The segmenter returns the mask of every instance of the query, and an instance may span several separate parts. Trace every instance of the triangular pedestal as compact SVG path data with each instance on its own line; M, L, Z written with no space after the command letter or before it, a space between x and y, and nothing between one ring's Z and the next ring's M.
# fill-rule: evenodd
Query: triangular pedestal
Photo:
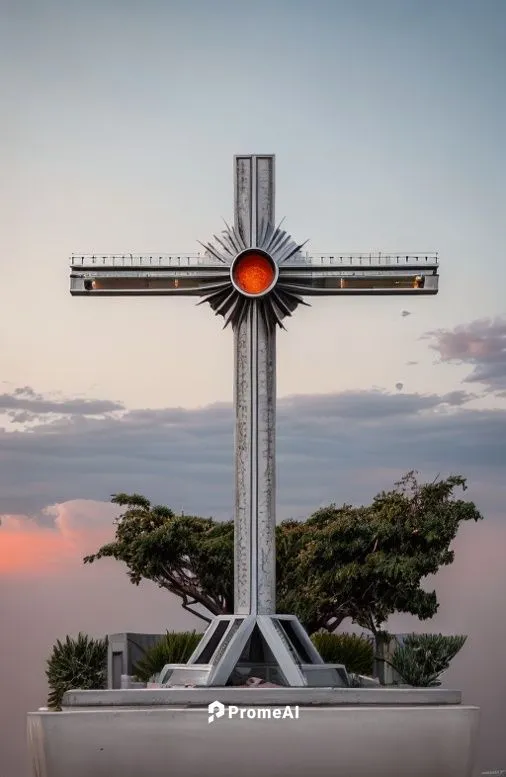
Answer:
M166 664L158 682L171 686L188 685L211 686L244 685L249 677L256 677L277 685L295 687L315 686L320 687L345 687L349 684L345 666L325 664L296 616L290 615L229 615L216 617L210 624L197 648L186 665Z

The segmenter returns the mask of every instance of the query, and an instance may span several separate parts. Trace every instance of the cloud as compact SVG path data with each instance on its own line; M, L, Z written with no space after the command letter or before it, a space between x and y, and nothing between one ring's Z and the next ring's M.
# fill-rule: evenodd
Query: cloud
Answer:
M482 383L491 391L497 391L506 389L506 320L501 318L477 320L469 324L456 327L452 330L440 329L429 332L427 336L433 340L431 348L438 353L442 362L464 364L473 367L465 382Z
M119 513L115 505L86 500L73 500L66 503L48 506L41 511L41 520L37 521L33 517L21 515L2 515L0 534L0 575L20 575L24 578L38 576L42 573L51 575L63 573L69 566L81 563L84 555L95 550L102 544L113 537L113 519Z
M14 430L0 429L0 513L34 514L39 522L48 523L48 516L39 513L47 505L82 498L105 501L116 491L141 491L157 502L170 504L174 509L229 518L233 510L233 410L229 404L217 404L197 409L180 408L124 410L120 418L115 412L99 418L83 414L82 401L61 400L70 412L54 419L50 402L35 425ZM411 466L432 476L440 471L494 471L506 466L506 452L503 442L506 431L506 411L469 409L468 404L473 395L460 390L441 395L372 390L319 395L291 396L278 401L277 447L278 451L279 517L289 517L295 507L301 516L323 502L363 499L376 487L378 461L383 468L398 474ZM102 407L101 400L90 401L90 405Z
M124 410L124 406L120 403L107 400L95 400L75 398L66 400L52 399L37 393L29 386L16 388L12 393L0 394L0 413L6 414L12 422L20 424L43 418L49 415L78 417L83 416L103 416L115 412Z

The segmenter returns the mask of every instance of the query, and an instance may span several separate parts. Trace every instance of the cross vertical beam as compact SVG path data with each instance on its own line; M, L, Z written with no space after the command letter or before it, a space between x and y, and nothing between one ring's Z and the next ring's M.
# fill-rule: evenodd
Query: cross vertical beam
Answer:
M237 614L271 615L275 613L276 593L275 564L275 474L276 334L275 327L269 332L256 302L250 308L247 315L234 329L234 350L235 372L234 395L235 419L235 544L234 609ZM255 247L259 244L261 226L266 223L274 224L274 155L234 157L235 205L235 227L247 247Z

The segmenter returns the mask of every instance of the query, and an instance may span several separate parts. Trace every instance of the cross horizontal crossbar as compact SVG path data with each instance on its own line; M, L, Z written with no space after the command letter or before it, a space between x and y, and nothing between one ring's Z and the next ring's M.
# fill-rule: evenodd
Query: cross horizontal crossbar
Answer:
M72 295L123 296L206 296L230 278L230 267L209 256L198 255L96 255L72 257L71 290ZM313 255L299 253L282 265L284 286L287 290L302 296L319 296L342 294L436 294L438 289L438 262L436 254L400 254Z

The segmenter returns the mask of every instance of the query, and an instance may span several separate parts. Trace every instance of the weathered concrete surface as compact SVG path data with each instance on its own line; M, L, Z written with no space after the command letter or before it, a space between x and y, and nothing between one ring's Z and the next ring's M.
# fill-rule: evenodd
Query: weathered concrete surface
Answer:
M479 709L452 702L460 693L440 690L338 689L226 689L133 690L102 692L75 692L68 694L64 711L57 713L39 711L28 715L28 733L35 777L165 777L307 777L474 777L473 762L479 722ZM228 705L264 707L299 704L299 719L242 719L226 715L209 724L207 704L217 699Z
M224 704L253 705L298 705L302 706L319 705L344 706L369 705L384 706L459 705L462 697L461 691L437 688L418 689L374 688L369 689L339 688L251 688L229 687L223 688L196 688L138 689L102 691L70 691L65 694L63 704L64 708L118 706L196 706L205 707L217 699Z

